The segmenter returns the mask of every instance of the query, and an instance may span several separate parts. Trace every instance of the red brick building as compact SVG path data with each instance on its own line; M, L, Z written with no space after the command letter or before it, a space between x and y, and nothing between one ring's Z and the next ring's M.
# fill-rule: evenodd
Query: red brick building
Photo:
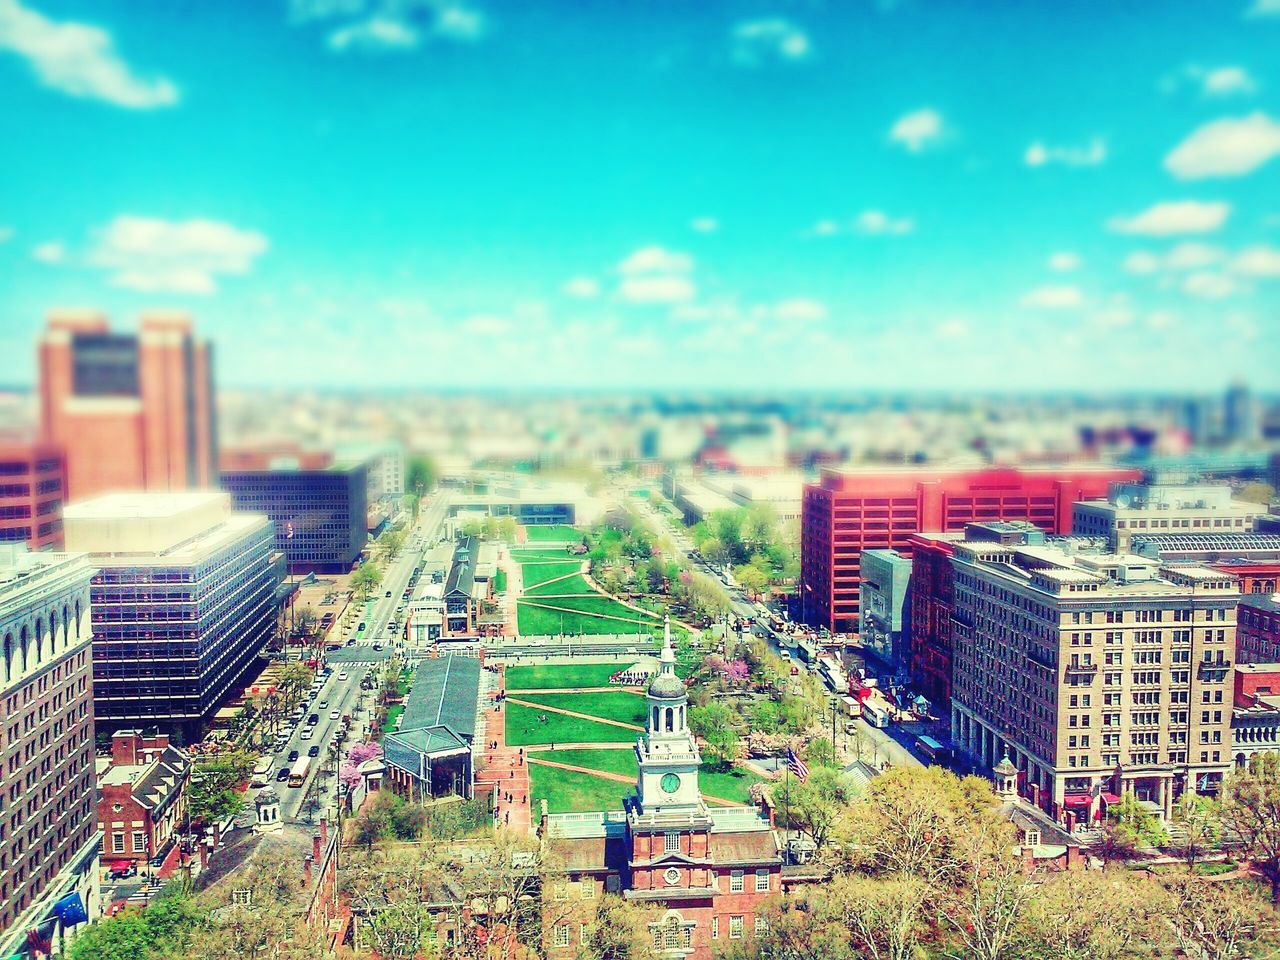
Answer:
M155 312L143 315L138 334L112 332L104 315L93 312L64 312L50 315L39 349L39 383L42 436L65 449L67 498L81 500L102 493L135 490L168 491L214 487L218 480L210 345L195 338L187 315Z
M1280 591L1280 560L1261 560L1233 559L1207 563L1206 565L1236 576L1239 581L1239 588L1242 595L1254 594L1273 595Z
M1261 663L1266 664L1280 662L1280 602L1279 595L1255 594L1241 594L1237 611L1236 658L1238 663Z
M1023 468L999 467L977 470L926 469L823 471L820 482L805 486L802 499L801 564L800 591L803 621L841 632L855 631L858 625L861 552L868 549L887 548L910 554L912 534L959 531L970 521L1027 520L1049 533L1066 534L1072 530L1072 507L1076 500L1105 497L1112 482L1139 480L1138 470L1080 466L1055 468Z
M172 846L175 833L185 822L187 789L191 768L190 758L170 744L168 735L145 737L137 730L120 730L113 734L111 763L98 773L98 818L102 833L102 857L105 862L128 861L143 862L165 855Z
M952 612L954 600L953 558L955 542L963 539L963 534L917 534L908 539L912 555L912 573L908 592L909 664L911 678L918 691L928 699L935 709L944 715L950 705L952 670Z
M674 653L668 636L662 655L662 667L647 687L648 729L635 747L639 768L636 791L619 811L543 816L541 829L553 852L564 858L560 876L549 878L552 898L592 900L613 892L646 909L654 948L665 954L705 960L761 930L766 902L781 894L781 850L769 816L754 807L709 806L698 785L699 751L687 724L687 691L674 672ZM576 924L553 922L546 934L551 957L574 956L581 948L581 931Z
M62 509L65 497L65 463L61 448L51 443L0 443L0 542L24 542L33 550L60 550L63 544Z

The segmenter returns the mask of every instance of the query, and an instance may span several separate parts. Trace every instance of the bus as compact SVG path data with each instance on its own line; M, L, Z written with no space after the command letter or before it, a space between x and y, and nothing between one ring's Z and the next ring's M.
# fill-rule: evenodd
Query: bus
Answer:
M269 777L273 764L273 759L269 756L264 756L258 760L253 769L250 783L251 787L259 787L266 786L269 781Z
M951 750L932 737L922 735L917 738L916 747L928 760L931 764L948 765L951 759Z
M311 761L309 757L301 756L291 768L287 784L291 787L302 787L304 784L308 775Z
M885 728L889 727L890 717L889 710L881 704L869 699L862 703L862 716L869 725L878 728Z
M818 676L832 693L841 693L847 690L847 679L839 665L831 657L821 656L818 660Z

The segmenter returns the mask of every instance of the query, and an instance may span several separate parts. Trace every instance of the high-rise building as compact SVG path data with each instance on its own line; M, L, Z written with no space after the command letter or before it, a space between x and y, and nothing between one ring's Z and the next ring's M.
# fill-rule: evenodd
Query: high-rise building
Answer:
M1261 422L1257 401L1245 382L1237 380L1230 385L1225 394L1223 410L1223 427L1224 439L1234 442L1245 443L1255 442L1261 438Z
M913 561L893 550L877 549L865 551L862 556L860 608L861 612L860 637L862 649L896 672L910 661L906 645L909 635L910 607L906 605Z
M345 466L334 465L316 469L288 469L241 468L226 470L222 473L222 485L231 495L237 509L266 513L275 525L275 548L284 553L289 569L294 571L347 572L360 554L368 539L366 469L364 465Z
M1076 535L1105 538L1113 551L1130 552L1132 537L1156 534L1218 535L1247 533L1253 530L1255 518L1266 513L1266 508L1258 504L1233 499L1231 488L1225 484L1174 484L1116 483L1106 497L1084 499L1074 505L1072 527Z
M215 486L217 473L216 428L213 398L211 345L195 338L190 318L183 313L144 313L137 334L111 331L106 317L99 313L62 311L50 315L39 349L39 381L43 436L65 448L68 499L81 500L107 492L141 490L168 492Z
M107 730L155 725L194 735L262 653L275 630L275 596L279 569L272 564L273 530L267 516L232 511L228 495L216 490L168 494L111 494L68 506L65 517L67 543L74 549L88 553L98 569L92 584L94 635L94 713Z
M60 549L62 545L62 509L65 497L65 466L61 448L50 443L0 443L0 542L24 542L33 550Z
M1104 496L1111 482L1139 479L1138 471L1105 467L1064 467L1060 468L995 468L980 470L926 469L823 471L819 482L804 487L802 510L800 595L803 621L838 631L854 631L858 623L862 551L870 549L893 549L909 555L913 533L960 531L966 523L983 520L1028 520L1049 533L1063 534L1070 531L1072 504L1077 500Z
M1076 541L1023 545L969 538L955 544L952 734L955 745L988 770L1007 756L1019 772L1022 793L1068 825L1097 820L1127 792L1167 818L1177 797L1188 791L1214 795L1231 763L1232 665L1235 659L1237 586L1233 577L1205 567L1170 567L1132 555L1092 553Z
M66 907L77 901L91 917L98 916L98 837L95 801L91 666L90 580L93 570L83 554L29 553L24 544L0 544L0 635L3 639L0 685L0 703L5 713L0 725L0 759L4 772L0 815L0 956L25 955L30 932L56 943L73 917Z

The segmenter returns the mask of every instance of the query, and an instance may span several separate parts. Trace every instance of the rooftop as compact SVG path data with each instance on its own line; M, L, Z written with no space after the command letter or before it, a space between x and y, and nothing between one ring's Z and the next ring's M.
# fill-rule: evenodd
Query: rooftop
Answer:
M423 728L445 726L469 742L474 738L479 691L481 664L477 658L450 654L440 657L421 661L407 698L400 728L401 733Z

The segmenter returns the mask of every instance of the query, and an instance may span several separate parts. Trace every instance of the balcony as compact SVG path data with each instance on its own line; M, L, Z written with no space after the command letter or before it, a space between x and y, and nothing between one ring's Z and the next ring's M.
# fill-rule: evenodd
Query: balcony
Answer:
M1100 669L1097 663L1067 663L1064 668L1067 675L1096 675Z

